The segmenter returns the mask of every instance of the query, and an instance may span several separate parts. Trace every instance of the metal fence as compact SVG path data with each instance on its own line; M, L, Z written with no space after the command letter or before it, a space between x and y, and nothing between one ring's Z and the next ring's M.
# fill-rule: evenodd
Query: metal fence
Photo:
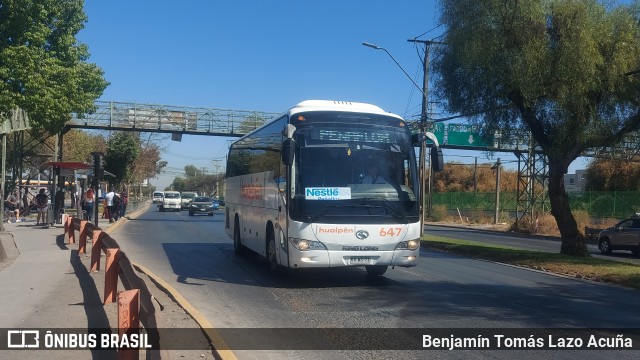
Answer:
M618 191L616 192L583 192L569 193L569 200L572 211L586 211L590 216L597 217L624 218L640 211L640 191ZM445 193L432 193L432 206L445 206L448 210L483 211L491 211L495 210L495 193L453 192ZM516 212L517 196L516 192L500 192L500 211ZM550 208L547 203L546 208Z

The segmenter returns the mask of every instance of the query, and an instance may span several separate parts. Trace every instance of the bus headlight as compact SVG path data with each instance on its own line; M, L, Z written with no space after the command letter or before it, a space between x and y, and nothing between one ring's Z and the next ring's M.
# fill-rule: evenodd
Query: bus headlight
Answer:
M410 240L399 242L395 249L398 250L415 250L419 248L420 246L420 241L417 239L413 240Z
M314 250L327 250L325 246L321 242L317 241L308 240L293 238L289 238L290 241L295 248L301 251Z

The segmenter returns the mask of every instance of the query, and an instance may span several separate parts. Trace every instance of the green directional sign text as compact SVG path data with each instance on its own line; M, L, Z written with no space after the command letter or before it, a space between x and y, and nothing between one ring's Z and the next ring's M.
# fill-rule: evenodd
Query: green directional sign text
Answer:
M447 124L447 138L446 145L477 147L493 147L493 141L489 142L482 139L477 126L468 124Z
M445 128L444 123L431 123L428 128L427 131L433 133L436 137L439 143L440 146L444 143L445 135Z

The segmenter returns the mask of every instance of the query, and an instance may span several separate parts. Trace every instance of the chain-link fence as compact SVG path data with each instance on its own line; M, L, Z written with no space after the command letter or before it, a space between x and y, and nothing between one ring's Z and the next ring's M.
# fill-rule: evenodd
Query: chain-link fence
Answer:
M572 211L585 211L592 217L624 218L640 211L640 191L622 191L618 192L589 192L569 193L569 199ZM432 206L445 206L448 210L473 211L483 211L487 212L495 210L495 193L453 192L445 193L432 193ZM514 192L500 192L500 210L507 212L515 212L517 204L517 194Z

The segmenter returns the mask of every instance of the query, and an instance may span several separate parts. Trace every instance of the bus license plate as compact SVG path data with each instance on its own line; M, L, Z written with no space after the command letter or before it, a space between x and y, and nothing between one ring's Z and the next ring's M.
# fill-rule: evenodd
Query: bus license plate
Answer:
M370 264L373 259L373 257L367 256L351 256L349 259L349 263L352 264Z

